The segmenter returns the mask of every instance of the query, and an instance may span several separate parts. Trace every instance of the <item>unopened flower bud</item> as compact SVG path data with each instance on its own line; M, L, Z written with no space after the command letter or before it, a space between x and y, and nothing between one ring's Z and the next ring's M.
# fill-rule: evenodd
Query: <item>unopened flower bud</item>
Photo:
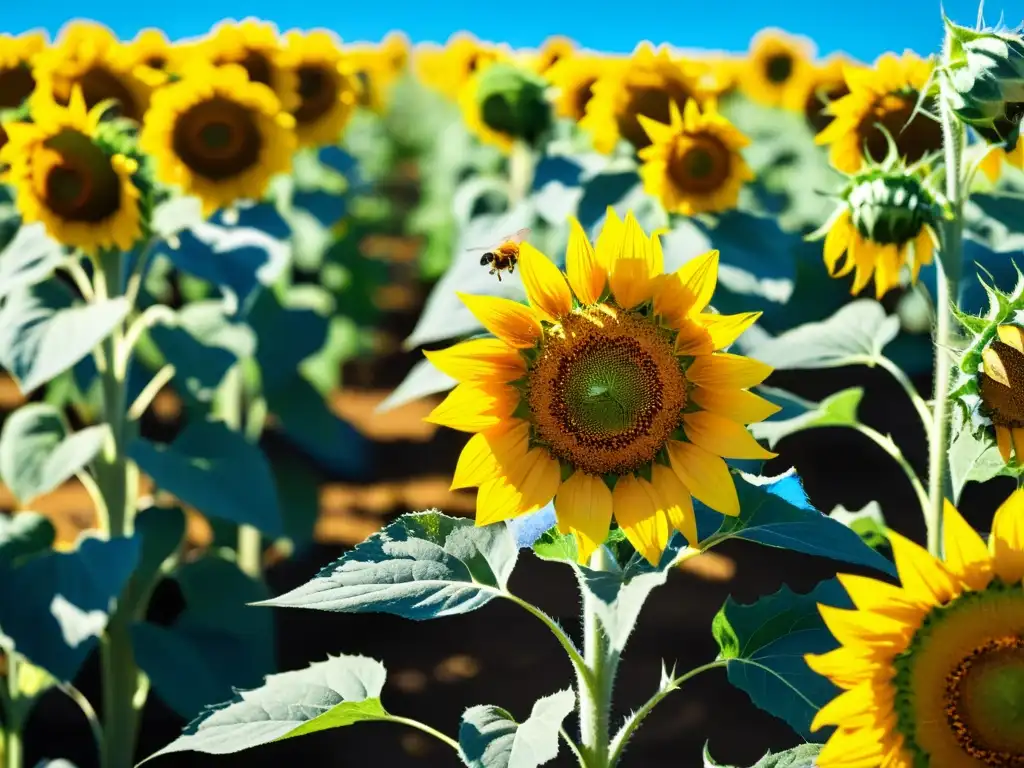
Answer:
M521 140L533 146L552 126L551 106L545 95L547 83L534 73L509 63L499 62L486 68L480 75L475 95L481 121L490 129L500 134Z

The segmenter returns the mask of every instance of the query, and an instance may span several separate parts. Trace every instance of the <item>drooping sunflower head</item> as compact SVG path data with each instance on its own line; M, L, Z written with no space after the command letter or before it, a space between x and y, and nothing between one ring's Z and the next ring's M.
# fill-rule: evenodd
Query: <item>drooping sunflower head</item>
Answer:
M22 105L35 89L35 80L32 69L34 60L40 52L45 49L47 41L44 33L32 32L17 36L0 34L0 110L16 109Z
M597 81L619 63L618 59L591 54L574 53L563 58L545 70L544 76L553 87L553 107L557 115L578 122L585 116L587 107L593 95L593 88Z
M407 70L409 54L409 44L407 38L399 33L391 33L379 45L357 44L347 46L345 50L351 70L359 86L358 100L359 104L375 112L381 113L386 109L392 88L399 77Z
M81 89L88 110L106 101L114 101L121 115L139 122L147 107L155 83L140 69L130 49L119 41L109 29L97 23L85 21L71 21L62 28L55 44L39 53L35 59L34 70L36 86L33 96L42 102L53 101L60 105L68 106L74 87Z
M576 54L576 43L566 36L554 35L545 40L538 52L532 58L532 68L539 74L545 75L551 68L562 61L572 57Z
M88 111L81 89L75 87L67 106L38 99L32 101L31 122L8 122L3 126L8 138L0 150L0 165L8 167L5 180L15 192L15 201L24 223L42 222L50 236L65 245L93 255L103 249L129 250L144 235L151 198L149 192L151 188L140 167L140 158L129 135L118 131L118 123L101 123L103 107Z
M295 119L284 110L275 93L268 86L251 80L245 70L237 65L212 66L197 64L185 71L183 79L159 89L146 116L139 145L154 158L157 177L164 183L180 187L184 192L201 198L206 215L241 200L261 199L272 176L289 171L296 146Z
M791 35L776 29L767 29L761 31L753 38L740 82L744 94L754 101L769 106L781 106L786 103L789 90L796 84L803 82L815 51L813 44L804 38Z
M458 461L452 488L479 486L476 521L479 526L527 514L553 500L560 530L574 533L582 561L605 541L613 518L639 553L656 565L674 529L696 544L692 497L725 514L738 515L739 505L733 480L724 458L764 459L772 456L753 439L744 425L766 418L778 408L747 390L765 380L771 369L758 361L723 352L760 314L721 315L708 310L717 277L717 251L696 258L674 273L665 275L659 238L646 236L631 213L623 223L611 209L594 246L572 219L565 272L527 243L521 245L518 265L529 305L497 297L460 295L470 311L494 337L469 341L427 355L434 365L460 382L427 420L473 434Z
M830 218L818 231L807 237L812 240L824 237L824 260L831 277L843 277L854 272L851 294L857 295L874 278L877 299L899 285L904 268L908 268L910 283L916 282L921 267L931 263L938 244L937 227L939 220L948 215L948 207L939 191L932 188L919 167L907 167L896 158L893 146L884 164L870 164L864 171L849 176L849 182L839 194L839 204Z
M204 58L215 66L237 65L243 68L251 82L269 87L286 110L295 109L299 104L298 79L292 66L290 53L285 51L275 25L252 18L247 18L242 21L226 20L215 26L207 37L194 47L192 55Z
M285 35L285 44L294 57L294 67L298 80L299 105L292 111L298 141L302 147L337 143L357 105L360 86L351 70L351 66L341 47L341 42L331 33L325 30L316 30L306 33L292 30Z
M481 42L469 33L461 32L452 35L444 46L439 48L423 46L416 53L416 69L418 77L426 84L453 101L457 100L465 84L480 70L495 61L508 59L508 52L492 44Z
M846 173L856 173L870 161L879 162L887 155L889 136L895 141L899 157L913 164L930 154L942 150L942 128L930 111L934 106L931 99L926 99L922 109L915 114L921 92L930 79L933 64L908 51L899 57L891 53L884 54L876 60L873 68L848 67L843 71L850 93L831 102L827 111L835 119L815 137L818 144L829 146L829 158L834 167Z
M667 48L663 47L656 51L650 43L641 43L628 61L604 74L593 86L593 96L588 103L585 117L579 124L592 135L595 148L602 153L611 153L620 139L625 139L638 150L649 145L651 141L639 121L638 114L666 124L671 118L670 103L674 103L681 111L691 99L702 101L704 96L700 82L705 68L694 63L673 57Z
M828 108L831 103L848 95L849 89L846 82L845 71L848 67L858 67L856 63L838 56L819 63L814 63L805 68L802 81L793 85L787 92L785 107L789 110L803 114L808 125L815 134L819 133L834 120L834 116L829 113Z
M682 116L674 102L670 104L671 118L667 125L641 115L638 119L653 143L639 151L638 156L644 162L639 171L646 191L660 200L666 211L691 216L698 213L721 212L735 207L742 185L753 178L753 173L740 153L750 140L718 112L713 102L708 102L702 112L696 101L692 100L685 105Z
M534 147L550 131L552 120L552 108L546 97L546 82L538 75L520 66L506 62L494 62L483 67L465 84L459 98L460 106L466 127L481 140L508 151L517 140Z
M889 534L902 587L861 576L838 576L855 607L850 610L818 606L825 623L841 646L834 651L805 657L808 665L843 691L817 713L810 729L838 726L815 761L820 768L885 765L891 768L980 768L987 766L1009 768L1024 764L1024 514L1024 491L1017 490L996 510L987 544L948 501L944 513L945 561L938 560L916 544L894 532Z

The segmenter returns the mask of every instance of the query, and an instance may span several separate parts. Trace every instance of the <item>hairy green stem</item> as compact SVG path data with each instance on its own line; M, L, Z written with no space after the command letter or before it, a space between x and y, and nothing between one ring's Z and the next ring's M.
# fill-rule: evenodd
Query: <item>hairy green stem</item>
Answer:
M598 617L596 601L600 599L583 589L583 609L584 661L591 680L580 679L578 686L581 740L580 745L589 768L608 768L610 749L610 719L613 687L619 659L618 653L611 648L605 631ZM602 545L591 557L589 567L596 572L609 570L609 551Z
M870 439L887 453L902 469L913 489L924 514L928 514L930 507L930 498L912 465L907 460L899 448L892 439L882 434L876 430L864 424L856 424L853 428Z
M388 715L386 721L411 727L429 735L441 741L456 751L460 751L459 743L454 739L426 724L416 720L392 715Z
M951 415L950 390L953 363L949 354L955 338L955 320L952 313L952 303L958 299L963 257L963 209L966 192L963 173L964 131L951 109L947 79L943 77L939 102L942 123L944 155L945 193L951 208L951 216L941 222L940 241L941 249L937 272L937 287L935 299L935 324L933 341L935 349L933 411L929 458L929 508L925 519L928 551L938 558L942 556L944 502L953 495L948 459ZM947 36L946 51L948 56L950 42Z
M535 153L528 145L521 141L516 141L510 153L508 162L509 190L509 207L512 208L529 195L534 182L536 159Z
M94 466L96 484L102 497L101 529L108 538L129 536L133 533L138 487L138 471L126 453L130 423L127 418L127 369L132 351L124 345L126 329L122 323L102 343L96 357L101 381L103 419L109 428L109 437ZM138 672L134 658L130 630L131 612L117 607L109 621L101 642L101 657L103 684L103 715L104 725L101 759L102 768L133 768L138 719L135 700L138 683ZM117 252L105 252L100 256L96 279L96 299L101 300L123 296L125 256Z

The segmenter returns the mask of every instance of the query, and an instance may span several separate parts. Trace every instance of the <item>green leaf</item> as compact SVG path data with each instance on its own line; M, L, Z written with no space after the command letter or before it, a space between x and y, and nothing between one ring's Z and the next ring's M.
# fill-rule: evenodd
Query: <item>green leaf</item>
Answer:
M218 388L228 370L238 361L233 353L223 347L203 342L186 328L161 325L150 329L149 334L167 363L175 366L174 386L182 396L191 398L197 403L211 403Z
M0 364L9 371L23 393L28 394L73 366L109 335L128 313L129 305L126 299L118 298L72 307L70 295L60 284L48 281L10 292L0 312Z
M817 768L816 759L820 753L822 748L821 744L807 743L782 752L773 754L769 752L750 768ZM706 743L703 750L704 768L740 768L736 766L729 766L717 763L710 755L709 748Z
M743 349L744 354L766 363L778 370L831 368L854 364L871 364L882 356L883 349L899 334L899 317L887 316L881 304L871 299L858 299L848 304L824 321L807 323L777 336Z
M953 493L952 503L957 503L967 483L972 481L982 483L999 476L1018 477L1024 472L1024 465L1006 465L991 435L991 427L975 432L972 423L968 422L956 427L950 442L948 454L950 477Z
M788 393L763 387L761 394L774 402L779 402L772 394L777 393L785 399L784 411L767 420L750 425L751 434L757 439L767 441L769 448L774 448L780 440L790 435L809 429L827 427L854 426L858 423L857 412L864 392L861 387L842 390L817 403L804 400ZM802 407L805 412L786 418L777 418L785 412L785 405Z
M21 226L12 240L0 250L0 300L15 290L26 288L48 278L65 258L64 248L46 234L45 226L40 222Z
M402 381L377 408L377 412L382 412L390 410L430 395L450 390L456 385L456 380L438 370L429 360L423 359L416 363Z
M235 687L257 686L274 665L273 614L246 605L268 597L265 585L246 576L235 563L213 556L207 556L180 567L174 574L186 606L172 625L164 626L143 622L132 625L132 638L137 664L149 677L158 696L179 715L190 719L210 703L230 697Z
M135 529L141 541L139 563L132 578L134 582L148 586L157 578L164 563L168 558L175 554L185 538L187 522L185 514L180 507L157 507L153 506L141 511L135 519Z
M0 631L12 638L18 652L62 681L72 680L106 626L108 613L130 578L139 559L139 542L137 538L120 538L101 540L87 536L79 540L78 547L70 552L50 553L29 559L18 565L0 564Z
M177 739L142 762L147 762L160 755L188 751L210 754L230 754L272 742L361 722L388 721L391 717L384 709L379 698L387 675L381 662L366 657L342 655L309 665L306 669L269 675L260 688L238 691L230 701L210 707L188 725Z
M269 463L260 448L246 440L242 434L231 430L222 422L206 421L189 423L170 445L158 445L143 439L138 439L129 444L128 454L157 485L206 515L241 524L250 524L270 536L279 536L283 529L278 499Z
M48 551L55 539L55 530L51 521L39 513L25 511L9 516L0 514L0 565L17 565L22 560Z
M845 525L859 535L863 541L874 550L888 545L888 538L886 534L886 525L880 504L876 501L871 501L859 510L848 510L842 505L836 506L829 515L829 517Z
M756 477L741 473L735 477L741 511L738 517L722 516L696 501L694 507L701 541L707 544L737 538L867 567L895 576L896 572L891 562L865 544L858 535L841 523L817 511L810 502L795 471L791 471L776 477Z
M62 413L51 405L43 403L30 403L21 407L8 417L0 434L0 475L18 500L24 504L57 488L89 463L99 452L109 432L105 425L93 426L71 433Z
M516 543L506 527L497 525L477 527L472 520L449 517L435 510L405 515L373 535L324 569L309 582L289 592L259 604L277 607L297 607L347 613L380 612L420 620L467 613L483 606L504 590L518 555Z
M720 650L719 658L725 660L729 682L749 695L755 705L788 723L796 732L809 741L827 739L828 733L821 731L811 734L810 725L817 711L840 692L828 679L813 672L804 661L804 654L821 654L839 646L821 618L817 605L824 604L845 608L853 607L843 589L835 579L819 583L812 592L802 596L784 586L777 592L750 605L737 605L730 596L713 620L712 631Z
M564 719L576 707L576 695L570 688L538 700L534 705L529 718L521 724L517 723L508 712L495 706L483 705L472 707L464 713L459 731L460 757L469 768L536 768L556 758L559 750L559 730Z
M545 532L533 543L532 548L535 555L544 560L550 561L575 563L578 559L578 551L575 538L571 533L565 534L560 533L556 526Z

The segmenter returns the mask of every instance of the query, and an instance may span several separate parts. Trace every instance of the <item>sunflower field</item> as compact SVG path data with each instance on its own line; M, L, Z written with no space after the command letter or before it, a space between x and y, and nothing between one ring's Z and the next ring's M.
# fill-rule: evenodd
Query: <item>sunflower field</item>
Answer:
M56 34L0 34L0 696L1 768L268 765L650 768L1021 768L1024 764L1024 255L1024 38L1014 29L936 17L941 50L884 54L872 62L818 55L811 40L763 29L741 56L642 43L626 56L587 50L563 36L528 51L458 33L442 45L414 44L398 32L377 43L347 43L328 30L282 30L260 19L225 20L200 38L172 41L155 28L124 41L99 22L71 21Z

